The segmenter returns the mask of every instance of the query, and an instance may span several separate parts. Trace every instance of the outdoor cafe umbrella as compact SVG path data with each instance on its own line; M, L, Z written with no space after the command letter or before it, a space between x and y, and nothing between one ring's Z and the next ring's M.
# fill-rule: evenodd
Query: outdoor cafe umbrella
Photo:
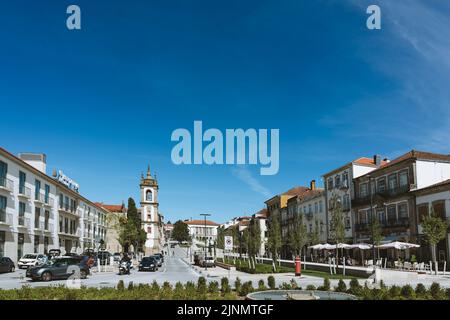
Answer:
M372 248L372 245L371 245L364 243L357 243L359 244L355 244L349 245L350 246L346 249L360 249L361 264L363 264L364 258L364 250L368 250Z
M377 246L377 248L382 249L396 249L397 257L398 255L398 250L406 250L412 248L417 248L421 246L417 244L403 242L395 241L393 242L392 242L384 244Z

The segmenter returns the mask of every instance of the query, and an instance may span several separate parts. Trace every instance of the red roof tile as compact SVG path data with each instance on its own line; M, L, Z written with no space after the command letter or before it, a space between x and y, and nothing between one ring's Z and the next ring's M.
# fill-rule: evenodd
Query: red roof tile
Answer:
M183 222L189 225L205 225L205 220L187 220L189 221L185 221ZM208 220L206 220L206 225L213 226L218 226L220 225L212 221Z

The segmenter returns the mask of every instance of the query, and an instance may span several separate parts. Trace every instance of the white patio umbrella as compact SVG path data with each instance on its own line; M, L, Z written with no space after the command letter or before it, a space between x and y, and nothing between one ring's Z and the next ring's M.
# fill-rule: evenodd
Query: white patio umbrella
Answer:
M393 242L392 242L377 246L377 248L382 249L389 249L391 248L400 250L404 250L412 248L417 248L421 246L417 244L403 242L395 241Z
M352 244L347 247L347 249L353 249L368 250L372 248L372 245L364 243L359 243L357 244Z
M330 245L327 243L323 244L318 244L311 246L307 247L310 249L317 250L322 250L326 248L326 247Z

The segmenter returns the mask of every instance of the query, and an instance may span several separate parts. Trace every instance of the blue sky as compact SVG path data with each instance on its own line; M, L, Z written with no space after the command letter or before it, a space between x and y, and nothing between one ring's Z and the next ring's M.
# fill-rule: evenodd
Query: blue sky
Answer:
M1 146L14 153L27 151L47 153L49 171L53 168L61 169L80 184L80 192L91 200L117 204L131 196L138 200L139 175L150 164L160 183L160 210L170 220L199 217L204 212L213 214L212 219L220 222L235 216L251 214L261 208L267 198L297 185L307 185L312 178L321 183L322 174L357 157L377 154L393 158L411 149L449 153L450 123L450 4L439 0L407 1L322 0L316 1L281 0L251 1L216 0L178 1L19 1L0 2L0 106L2 113L0 130ZM192 129L194 120L202 120L204 128L280 128L280 172L274 176L259 176L259 166L174 166L170 160L172 130L179 128ZM66 9L69 4L78 4L82 11L82 31L70 31L65 27ZM382 30L371 31L366 28L366 7L377 3L382 9Z

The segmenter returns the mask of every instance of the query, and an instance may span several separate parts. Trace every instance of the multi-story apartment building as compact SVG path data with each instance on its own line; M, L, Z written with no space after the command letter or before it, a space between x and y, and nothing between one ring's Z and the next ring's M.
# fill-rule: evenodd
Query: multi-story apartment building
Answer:
M373 219L378 219L385 242L395 240L415 243L420 242L420 233L418 227L420 221L416 209L416 199L413 191L426 188L450 178L450 156L417 151L413 150L374 170L367 174L354 178L355 196L352 200L352 209L355 219L355 241L371 241L371 212L375 213Z
M268 237L267 224L267 210L268 209L264 208L252 215L251 219L252 219L256 220L259 225L260 233L260 241L261 239L259 254L261 256L265 256L267 251L268 251L267 246Z
M0 147L0 255L8 256L15 261L25 253L45 253L51 249L60 249L64 252L81 252L88 247L98 247L103 240L106 234L105 216L106 212L78 193L78 186L60 173L51 177L46 174L46 156L41 154L21 154L17 157Z
M204 242L206 237L206 244L213 244L217 239L217 231L219 224L209 220L187 220L183 223L187 224L191 238L199 241Z
M118 240L119 238L119 219L122 217L126 217L127 209L124 203L117 205L112 205L101 203L96 203L96 205L108 211L106 218L106 234L105 238L106 244L106 250L110 252L123 252L123 249Z
M327 241L326 224L325 197L325 193L324 189L316 188L316 183L314 179L309 186L311 187L301 194L289 199L287 203L287 214L288 218L287 222L288 228L288 234L293 227L293 220L295 215L302 215L302 220L307 229L308 236L312 236L312 234L317 234L319 241L323 242Z
M417 250L418 254L418 258L422 261L427 261L431 260L431 254L429 246L423 232L422 223L425 216L433 213L448 223L450 220L450 179L414 191L416 199L416 207L418 226L418 243L422 246ZM441 264L446 261L450 265L450 224L447 229L447 234L445 238L437 244L436 256L437 260Z
M345 236L348 240L353 238L353 224L351 211L352 205L352 199L354 195L354 190L353 179L363 175L376 169L389 161L387 159L381 160L380 156L376 155L372 159L364 157L357 159L346 164L323 175L325 187L326 207L326 213L327 237L329 241L333 241L330 238L332 225L330 224L333 207L332 206L334 196L340 202L345 216Z
M289 257L289 248L287 243L289 228L290 219L288 215L287 206L288 200L296 196L300 195L310 189L307 187L300 187L295 187L279 195L274 196L265 202L269 219L269 223L272 216L278 218L280 222L281 228L281 235L283 243L280 253L282 257Z

